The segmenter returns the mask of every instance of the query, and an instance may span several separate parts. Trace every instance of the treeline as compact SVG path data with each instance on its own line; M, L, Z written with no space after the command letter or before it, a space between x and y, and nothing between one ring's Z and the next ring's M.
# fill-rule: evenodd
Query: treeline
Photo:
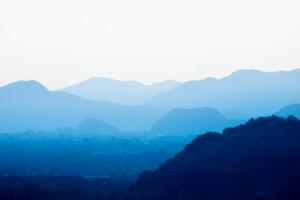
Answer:
M128 195L128 189L131 182L124 178L115 179L111 178L87 178L72 176L0 176L0 199L3 200L118 200L126 198Z
M163 200L167 199L178 200L292 200L300 199L300 121L293 117L289 117L285 119L274 116L264 118L252 119L245 124L232 128L225 129L222 134L214 132L207 133L199 136L191 143L187 145L183 151L179 153L172 159L170 159L163 164L155 171L143 173L133 187L132 193L135 200Z
M58 175L95 176L101 177L113 175L116 177L126 176L130 178L134 178L140 173L146 170L151 170L156 168L167 159L171 157L178 151L180 151L189 140L182 138L165 137L161 138L145 140L133 138L86 136L68 135L63 131L61 134L57 132L51 134L42 132L40 133L31 132L16 134L0 134L0 175L33 175L37 174Z

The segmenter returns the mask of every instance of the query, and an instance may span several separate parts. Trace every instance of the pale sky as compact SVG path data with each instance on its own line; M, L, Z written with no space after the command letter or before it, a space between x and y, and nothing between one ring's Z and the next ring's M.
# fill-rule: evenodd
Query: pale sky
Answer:
M147 83L153 83L161 80L172 79L183 81L208 77L222 77L238 69L260 69L265 71L288 70L300 67L300 0L126 0L0 0L0 85L18 80L34 79L41 82L51 89L57 89L95 76L113 78L123 80L135 80Z

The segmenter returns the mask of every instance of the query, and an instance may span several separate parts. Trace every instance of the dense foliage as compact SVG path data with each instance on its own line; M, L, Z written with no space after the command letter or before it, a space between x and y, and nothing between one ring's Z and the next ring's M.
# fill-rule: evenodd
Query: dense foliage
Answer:
M124 178L116 180L117 179L99 178L87 178L72 176L4 176L0 177L0 199L3 200L118 200L126 196L130 182Z
M270 117L251 120L244 125L224 130L223 134L215 133L212 132L199 136L180 153L160 166L156 171L143 173L134 185L132 189L135 199L152 200L163 200L167 199L178 200L244 200L264 199L265 200L288 200L299 199L300 193L300 121L292 117L286 119L275 117Z
M0 175L18 175L22 174L31 175L39 174L56 175L96 176L126 176L129 178L133 178L143 171L155 169L168 158L172 156L178 151L180 151L189 140L182 138L166 137L149 139L118 137L108 137L92 135L78 135L70 129L70 133L66 130L59 130L55 132L49 133L42 132L38 133L34 132L29 132L17 134L0 134Z

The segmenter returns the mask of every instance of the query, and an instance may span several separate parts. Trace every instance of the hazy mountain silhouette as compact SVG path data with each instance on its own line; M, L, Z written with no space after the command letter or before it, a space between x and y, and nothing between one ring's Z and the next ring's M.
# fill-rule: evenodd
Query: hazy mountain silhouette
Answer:
M210 131L221 131L225 128L233 126L242 123L242 121L234 120L229 120L226 118L216 110L212 108L198 108L196 109L174 109L169 112L164 116L153 126L151 130L152 134L163 135L192 135L201 134Z
M112 79L102 78L92 78L78 84L73 85L66 88L62 89L62 91L79 96L98 101L107 101L124 105L136 105L141 103L157 95L168 91L174 88L180 84L179 82L173 81L170 80L150 85L145 85L135 81L121 81Z
M284 107L279 111L276 113L275 114L279 116L286 117L292 115L298 118L299 120L300 118L300 104L291 104L293 105L289 105Z
M162 108L169 109L181 107L184 108L207 107L212 107L221 111L224 110L235 110L245 112L251 115L257 115L272 114L284 106L295 103L300 102L300 92L296 92L300 90L300 69L290 71L266 72L251 70L241 70L234 73L229 76L219 79L208 78L203 80L186 82L168 92L161 94L146 102L146 104L154 105Z
M16 132L30 129L33 130L54 130L59 127L75 127L85 119L88 118L95 118L103 121L121 130L132 131L150 129L154 122L155 122L163 115L162 111L152 106L123 106L106 102L98 102L86 99L62 92L52 92L48 90L42 85L35 81L20 81L1 87L0 88L0 125L0 132Z
M297 199L300 195L300 121L293 117L285 119L276 117L270 117L251 120L244 125L233 128L225 129L223 134L212 132L199 136L181 152L177 154L174 158L167 161L156 170L152 172L143 173L133 187L131 194L137 199L150 200L154 199L159 200L171 199L176 200L194 200L198 199L209 200L222 199L241 200L274 200Z
M120 134L119 130L116 128L104 122L97 119L95 119L89 118L85 120L77 127L76 131L81 134L87 135L91 135L108 136L115 136Z

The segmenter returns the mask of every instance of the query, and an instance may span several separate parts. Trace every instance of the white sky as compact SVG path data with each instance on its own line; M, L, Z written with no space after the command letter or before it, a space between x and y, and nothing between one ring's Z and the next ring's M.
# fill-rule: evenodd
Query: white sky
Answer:
M209 76L218 77L226 75L235 70L245 68L261 69L267 71L295 69L300 66L300 0L282 0L150 0L35 0L0 0L0 85L20 79L34 79L46 84L51 90L81 81L92 76L108 77L124 80L132 79L147 83L168 79L173 79L183 81L191 79L199 79Z

